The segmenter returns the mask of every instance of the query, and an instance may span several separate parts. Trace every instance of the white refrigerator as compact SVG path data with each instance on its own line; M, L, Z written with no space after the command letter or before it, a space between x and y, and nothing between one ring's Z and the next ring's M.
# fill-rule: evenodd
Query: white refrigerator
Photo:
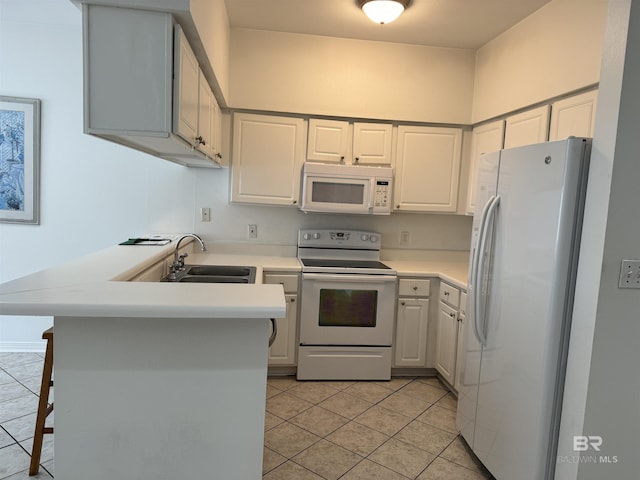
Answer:
M467 313L463 339L457 417L457 425L462 435L479 459L498 480L551 480L554 474L561 406L583 211L591 146L590 139L571 139L504 150L481 156L479 168L476 207L473 223Z

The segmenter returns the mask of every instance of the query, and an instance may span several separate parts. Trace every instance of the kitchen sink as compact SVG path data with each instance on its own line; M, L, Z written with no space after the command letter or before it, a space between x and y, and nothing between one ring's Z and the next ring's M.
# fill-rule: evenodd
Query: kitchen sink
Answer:
M249 277L252 273L255 277L255 267L241 266L211 265L185 265L185 275L198 276L232 276Z
M165 277L162 281L185 283L219 283L250 284L255 283L256 271L256 267L250 266L209 265L185 265L183 270L177 273L176 278Z

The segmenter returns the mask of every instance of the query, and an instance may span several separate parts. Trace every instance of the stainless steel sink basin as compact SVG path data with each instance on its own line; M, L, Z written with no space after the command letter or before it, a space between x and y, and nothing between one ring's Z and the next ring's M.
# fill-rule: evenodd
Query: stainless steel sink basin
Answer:
M250 266L209 265L185 265L184 270L179 271L175 277L166 277L162 281L185 283L223 283L246 284L255 283L256 271L256 267Z
M250 282L248 277L242 276L224 276L202 275L185 275L177 280L177 282L184 283L251 283L255 282Z
M185 265L185 275L192 275L223 276L250 276L253 270L255 275L255 267L239 266L213 265Z

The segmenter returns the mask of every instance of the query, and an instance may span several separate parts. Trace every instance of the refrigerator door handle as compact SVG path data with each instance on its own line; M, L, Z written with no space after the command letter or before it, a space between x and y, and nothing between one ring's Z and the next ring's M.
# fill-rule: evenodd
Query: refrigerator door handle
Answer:
M482 343L476 324L476 298L479 298L476 294L476 286L478 281L477 274L478 264L480 260L480 239L482 238L486 223L487 213L492 202L495 197L491 196L485 204L480 217L480 223L478 233L478 239L472 257L470 274L469 278L470 308L469 314L473 320L472 323L474 333L478 342Z
M498 195L492 197L489 203L484 220L483 228L480 236L478 250L478 260L476 268L476 273L474 305L474 330L481 344L486 347L487 341L485 328L484 307L481 282L485 275L486 257L485 252L487 245L488 234L493 223L498 206L500 202L500 196Z

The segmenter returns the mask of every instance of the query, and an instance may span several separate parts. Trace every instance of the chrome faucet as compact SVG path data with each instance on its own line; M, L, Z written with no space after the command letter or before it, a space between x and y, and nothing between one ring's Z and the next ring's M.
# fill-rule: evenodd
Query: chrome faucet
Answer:
M173 262L170 267L169 280L176 280L178 276L178 273L184 270L184 260L188 255L186 252L179 255L179 250L180 244L184 238L193 238L199 242L201 247L202 252L206 251L205 245L202 239L198 235L191 233L181 236L176 243L174 251L174 258Z

